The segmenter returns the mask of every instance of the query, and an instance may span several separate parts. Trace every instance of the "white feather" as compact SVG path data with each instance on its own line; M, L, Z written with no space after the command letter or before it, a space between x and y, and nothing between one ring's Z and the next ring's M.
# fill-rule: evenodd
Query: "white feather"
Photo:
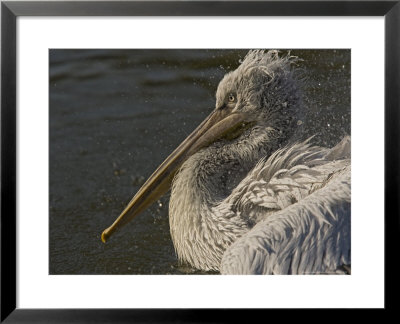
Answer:
M313 146L307 141L282 147L296 131L298 118L302 109L301 94L296 85L295 71L290 66L297 60L292 57L280 57L276 51L250 51L238 69L227 74L219 84L216 96L217 109L221 108L228 93L235 91L238 99L236 110L249 115L256 125L246 130L237 138L227 140L221 139L200 150L185 161L174 179L170 202L170 229L178 259L199 269L220 271L226 274L296 274L336 273L341 266L350 264L350 175L350 137L346 137L332 149Z
M171 232L179 258L203 270L218 270L225 274L299 274L336 273L342 265L350 264L350 159L342 155L340 160L336 160L335 151L345 143L350 146L350 138L346 137L339 145L330 150L311 146L306 142L295 144L279 150L266 160L262 159L240 183L227 198L214 206L206 199L205 190L196 190L195 180L191 175L196 164L192 162L183 168L175 180L170 205L170 216ZM181 234L189 235L189 240Z

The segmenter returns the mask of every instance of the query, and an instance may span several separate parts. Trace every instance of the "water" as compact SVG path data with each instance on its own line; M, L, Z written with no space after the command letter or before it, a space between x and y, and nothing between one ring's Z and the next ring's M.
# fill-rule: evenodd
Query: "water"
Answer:
M243 50L50 50L50 195L49 199L50 221L50 245L49 274L200 274L196 270L178 263L169 233L168 214L168 195L137 217L122 230L113 235L107 244L103 244L100 239L101 232L112 223L146 179L167 156L209 113L214 107L214 95L218 82L227 71L235 69L247 51ZM290 53L304 59L300 64L306 77L303 85L305 106L304 138L315 134L313 142L330 147L350 132L350 50L294 50Z

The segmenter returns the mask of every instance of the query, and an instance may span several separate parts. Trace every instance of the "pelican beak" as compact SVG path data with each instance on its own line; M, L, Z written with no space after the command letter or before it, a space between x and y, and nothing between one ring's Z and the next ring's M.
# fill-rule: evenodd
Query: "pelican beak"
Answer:
M101 236L101 240L105 243L110 236L118 229L125 225L137 215L144 210L169 190L174 176L180 167L187 158L201 149L209 145L220 138L227 137L231 138L242 132L245 127L249 124L246 120L246 115L242 113L230 112L229 110L217 109L212 112L172 153L154 172L139 190L119 216L110 227L104 230Z

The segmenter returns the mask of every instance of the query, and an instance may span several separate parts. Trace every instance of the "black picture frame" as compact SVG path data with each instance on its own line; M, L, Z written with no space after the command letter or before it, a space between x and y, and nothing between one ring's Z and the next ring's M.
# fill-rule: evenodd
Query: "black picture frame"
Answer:
M400 0L394 1L149 1L17 1L2 1L1 6L1 318L1 322L10 323L76 323L99 322L104 323L151 322L234 322L238 320L238 312L253 312L251 318L257 318L263 310L235 310L219 309L211 311L182 309L24 309L16 308L17 293L16 288L16 162L16 48L17 40L16 19L20 16L384 16L385 22L385 310L396 308L394 297L390 298L395 292L399 279L391 260L397 258L395 238L399 237L399 163L400 147L399 143L400 73Z

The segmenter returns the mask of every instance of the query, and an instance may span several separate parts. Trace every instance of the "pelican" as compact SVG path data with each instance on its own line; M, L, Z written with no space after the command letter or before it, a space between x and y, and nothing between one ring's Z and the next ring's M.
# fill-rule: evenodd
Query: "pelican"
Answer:
M280 55L278 51L250 50L237 69L226 74L220 82L216 92L216 107L206 119L189 135L155 171L143 185L112 225L103 231L101 238L104 243L115 232L171 189L169 208L170 231L178 260L202 271L218 271L222 274L305 274L346 273L343 268L350 265L350 224L351 190L350 136L345 136L334 148L324 148L310 144L310 139L298 141L291 140L300 126L303 107L296 66L297 58L289 55Z

